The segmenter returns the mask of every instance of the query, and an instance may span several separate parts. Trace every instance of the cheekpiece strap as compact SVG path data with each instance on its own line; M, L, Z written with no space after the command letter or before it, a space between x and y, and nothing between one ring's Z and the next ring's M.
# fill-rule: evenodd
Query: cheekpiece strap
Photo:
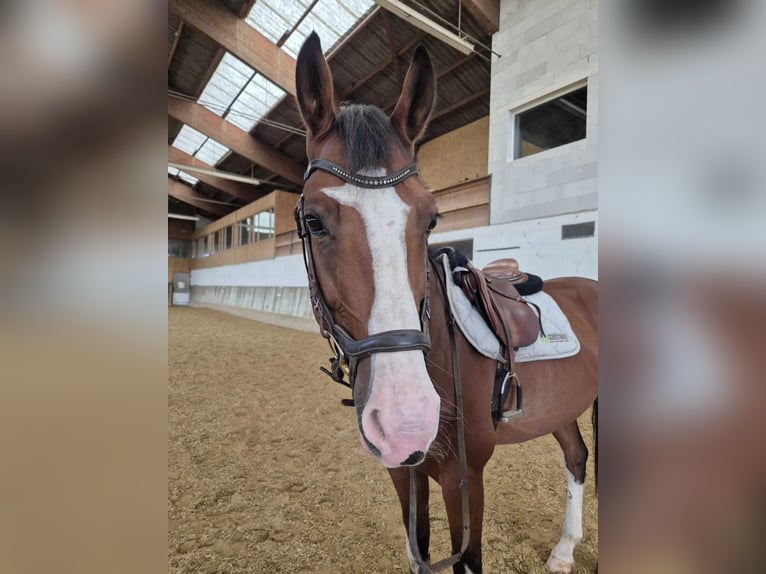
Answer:
M349 183L363 188L378 189L390 187L396 185L411 176L418 174L418 169L416 164L412 164L393 174L381 176L368 176L350 172L344 168L334 163L322 158L310 160L304 176L304 182L306 182L314 171L319 170L327 172Z

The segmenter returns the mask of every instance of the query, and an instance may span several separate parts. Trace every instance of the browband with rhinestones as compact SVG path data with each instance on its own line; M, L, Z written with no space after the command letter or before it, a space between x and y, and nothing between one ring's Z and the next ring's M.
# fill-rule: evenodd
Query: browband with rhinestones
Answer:
M396 185L408 177L418 174L418 169L416 164L412 164L404 168L397 173L383 176L368 176L351 173L342 167L325 159L318 158L310 161L307 169L304 175L304 182L306 182L314 171L321 170L332 174L348 183L361 187L375 189L390 187Z

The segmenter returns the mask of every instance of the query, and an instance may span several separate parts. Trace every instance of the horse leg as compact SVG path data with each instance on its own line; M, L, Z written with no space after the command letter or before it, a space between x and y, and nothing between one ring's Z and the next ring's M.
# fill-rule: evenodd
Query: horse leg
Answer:
M481 544L484 502L483 469L474 470L469 467L467 475L469 507L470 535L467 548L459 562L453 566L453 574L482 574L482 555ZM460 551L463 541L463 530L462 499L459 475L456 467L454 473L450 472L449 476L441 476L442 492L448 517L453 554Z
M422 559L427 561L429 557L430 529L429 514L429 489L428 476L416 471L417 502L416 535L419 553ZM413 560L413 555L409 540L409 520L410 500L409 477L409 468L404 467L388 470L392 479L400 501L405 531L405 544L410 563L410 571L417 574L418 570Z
M573 551L576 545L582 538L582 515L583 493L588 451L582 437L576 420L565 427L553 433L563 452L564 468L567 480L567 497L565 518L561 537L557 545L553 548L547 561L547 567L552 572L558 572L569 573L574 565Z

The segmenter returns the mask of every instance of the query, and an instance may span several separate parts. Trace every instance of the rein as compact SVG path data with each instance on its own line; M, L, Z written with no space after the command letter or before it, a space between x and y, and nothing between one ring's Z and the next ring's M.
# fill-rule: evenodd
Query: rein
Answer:
M426 256L427 275L425 296L421 304L420 318L422 330L407 329L386 331L374 334L362 339L353 339L344 328L336 324L322 293L316 276L311 239L304 213L304 197L302 193L295 208L295 218L298 234L302 242L304 260L308 277L309 291L313 311L323 337L327 339L333 354L330 359L331 369L319 368L335 381L353 389L359 360L375 353L420 350L427 354L431 347L429 327L430 313L430 276L432 267L430 259ZM470 540L470 524L464 427L463 396L454 320L446 293L446 284L437 270L436 276L443 293L449 335L456 410L456 427L461 498L461 508L463 537L459 552L432 565L421 557L417 542L417 501L416 470L414 466L409 468L410 496L408 543L419 573L438 572L455 564L462 558ZM412 164L393 174L384 176L370 176L352 173L338 165L322 158L311 160L304 175L304 184L316 170L327 172L355 186L371 189L378 189L391 187L418 173L417 165ZM353 407L355 401L343 399L342 404Z
M470 523L467 474L467 462L465 448L464 419L462 385L455 330L455 321L447 295L444 279L437 270L436 277L442 291L447 325L450 342L451 365L455 396L456 426L458 457L459 484L461 496L462 540L460 550L455 554L439 561L432 565L421 557L417 541L417 497L416 472L415 467L410 467L409 474L410 497L409 506L408 542L413 560L418 567L417 574L423 574L439 572L459 562L463 556L468 546L470 538Z

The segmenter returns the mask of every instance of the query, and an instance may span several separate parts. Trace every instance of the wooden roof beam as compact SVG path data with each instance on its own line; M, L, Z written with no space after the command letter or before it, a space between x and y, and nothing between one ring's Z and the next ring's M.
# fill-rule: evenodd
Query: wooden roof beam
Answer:
M168 114L174 118L217 141L256 164L280 176L297 185L303 185L303 166L285 154L275 149L197 103L169 96L168 101Z
M499 30L499 22L500 0L461 0L462 4L474 18L484 31L491 35Z
M195 207L217 216L221 217L237 209L234 206L230 209L223 205L207 201L207 197L192 189L188 186L168 176L168 195Z
M176 30L174 35L174 39L169 53L167 66L169 68L171 64L177 48L182 33L184 28L184 22L180 20L179 26Z
M201 32L290 94L295 95L295 60L289 55L252 27L243 19L228 9L221 3L202 0L170 0L168 7L170 12L177 15L189 25Z
M242 183L198 172L191 172L190 170L189 174L206 184L216 188L232 196L243 200L249 203L265 195L265 192L259 192L255 187ZM168 160L172 162L187 165L204 169L215 170L216 168L190 155L175 147L168 145Z
M448 114L453 112L474 101L490 94L490 87L470 95L446 108L440 110L431 117L431 121L436 120Z

